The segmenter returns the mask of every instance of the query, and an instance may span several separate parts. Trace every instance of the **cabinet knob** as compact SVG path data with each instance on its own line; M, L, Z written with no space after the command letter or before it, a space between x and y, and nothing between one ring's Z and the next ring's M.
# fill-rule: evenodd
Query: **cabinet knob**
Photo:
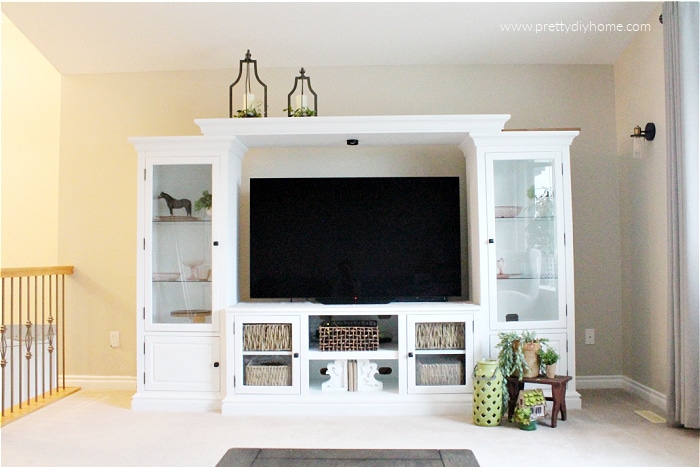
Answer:
M220 363L218 362L214 362L213 366L216 368L218 368L220 365Z
M409 352L408 355L409 358L413 358L414 356L413 352Z
M492 239L492 238L488 240L488 243L491 244L495 243L495 239Z
M299 353L294 353L293 356L295 358L299 358Z
M218 246L219 244L219 242L218 241L214 241L213 244L214 246Z

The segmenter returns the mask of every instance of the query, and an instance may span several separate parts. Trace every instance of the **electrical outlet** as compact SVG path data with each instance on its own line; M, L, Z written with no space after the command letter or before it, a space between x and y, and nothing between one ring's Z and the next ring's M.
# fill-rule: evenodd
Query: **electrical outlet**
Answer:
M110 346L113 348L119 348L120 346L120 335L119 331L114 331L110 332Z
M596 344L595 343L595 330L593 329L586 329L585 332L585 344L590 345Z

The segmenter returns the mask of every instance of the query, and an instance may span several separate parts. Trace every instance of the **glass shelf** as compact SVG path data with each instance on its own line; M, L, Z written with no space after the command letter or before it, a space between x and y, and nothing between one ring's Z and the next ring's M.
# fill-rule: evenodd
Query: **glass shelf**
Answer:
M185 280L178 279L178 280L153 279L152 282L155 283L210 283L213 281L209 280L205 280L207 279L201 280L197 279L193 280L189 279Z
M180 216L158 216L153 219L153 223L160 224L190 224L207 223L211 223L211 219L207 219L194 217Z

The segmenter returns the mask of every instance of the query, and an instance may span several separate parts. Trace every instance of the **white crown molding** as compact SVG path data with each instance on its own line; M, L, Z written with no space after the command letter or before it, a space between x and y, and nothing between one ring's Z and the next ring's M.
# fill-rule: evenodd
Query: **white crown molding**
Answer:
M235 138L248 147L329 146L345 146L348 139L357 139L360 145L417 145L436 144L459 145L470 132L501 132L505 124L511 117L507 114L474 115L422 115L367 116L316 117L298 118L281 117L265 118L234 118L194 119L205 137Z

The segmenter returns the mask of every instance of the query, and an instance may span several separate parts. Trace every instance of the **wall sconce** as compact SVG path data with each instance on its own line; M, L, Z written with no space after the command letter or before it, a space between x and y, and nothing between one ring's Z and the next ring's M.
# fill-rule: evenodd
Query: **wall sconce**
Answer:
M257 70L257 61L251 59L251 53L248 49L245 58L239 62L239 73L237 79L229 86L230 118L236 117L238 118L267 117L267 85L260 80ZM256 99L251 86L251 76L250 67L252 63L253 71L256 81L263 87L263 98L262 103ZM240 100L241 108L237 110L234 116L234 94L233 90L242 78L244 78ZM261 104L264 111L261 116L260 109ZM244 66L245 64L245 76L243 76Z
M647 145L644 144L645 141L652 141L655 137L656 131L654 123L647 123L643 131L639 125L635 126L632 135L629 136L633 138L633 147L632 158L637 159L646 158L648 150Z
M300 70L300 76L295 77L294 87L288 95L288 104L287 109L288 117L296 117L317 116L317 95L313 90L310 83L310 77L305 76L305 71L303 67ZM305 84L306 87L313 97L313 110L308 105L308 94L305 94ZM300 94L296 95L294 107L292 107L292 97L297 89L299 82L301 82Z

